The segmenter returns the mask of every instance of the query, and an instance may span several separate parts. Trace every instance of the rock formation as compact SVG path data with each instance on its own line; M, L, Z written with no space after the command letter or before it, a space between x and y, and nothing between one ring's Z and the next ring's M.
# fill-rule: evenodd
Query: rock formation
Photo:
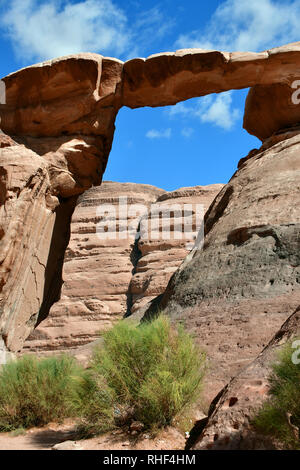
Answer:
M268 379L271 372L271 364L276 361L278 351L286 342L300 336L300 306L288 319L257 358L226 386L215 399L211 406L207 423L202 433L198 431L198 436L194 438L193 449L238 450L260 450L280 448L280 443L274 441L266 436L259 435L253 427L251 421L258 409L268 397L269 383Z
M252 87L247 102L244 124L247 130L264 140L284 128L296 125L300 120L300 107L289 101L289 93L297 77L300 59L300 43L296 43L259 53L224 52L197 50L185 50L155 55L145 59L135 59L125 63L95 54L81 54L53 60L23 69L4 78L6 89L6 104L0 108L1 128L6 135L1 137L1 202L0 219L1 247L1 292L0 329L3 348L12 351L18 351L34 326L46 317L52 304L60 298L62 262L69 235L69 224L77 196L93 185L100 184L112 143L115 117L120 107L124 105L129 107L170 105L189 98L239 88ZM240 272L237 266L239 257L244 255L244 245L251 245L257 239L264 244L270 243L268 255L262 255L263 262L272 262L271 245L279 240L274 257L279 260L284 272L279 282L280 275L266 276L269 283L282 286L275 289L278 294L286 295L295 284L293 260L290 265L283 259L289 259L295 242L294 228L297 221L296 200L293 204L294 211L289 207L286 215L278 216L279 199L285 212L289 196L270 192L268 198L258 191L251 177L256 167L263 167L266 161L280 161L278 169L282 185L288 184L284 178L288 176L293 184L297 185L296 177L284 170L285 163L279 158L272 157L277 145L269 150L269 157L260 159L261 151L246 163L232 181L247 187L248 179L242 177L249 172L249 200L260 211L262 198L274 201L274 206L268 204L269 215L264 208L260 217L253 215L253 223L246 214L242 201L249 208L245 195L238 198L234 194L244 194L239 190L232 194L232 184L225 188L208 216L207 231L213 234L219 231L217 246L226 245L235 255L227 259L229 273L225 275L226 280ZM270 97L274 89L282 102L278 116L270 112ZM241 210L241 220L226 217L226 212L233 202L237 204L236 217ZM297 163L283 147L282 151L298 175ZM209 297L214 291L207 278L207 292L203 297ZM249 292L262 290L251 279ZM279 176L270 170L271 164L266 168L278 184ZM288 237L287 247L282 248L282 238L286 232ZM272 226L279 229L278 235L274 235ZM254 221L264 228L257 229ZM271 227L271 236L265 226ZM211 236L206 244L212 243Z
M72 217L70 241L66 251L63 273L64 282L60 299L51 309L48 318L32 334L24 346L31 351L62 350L81 345L91 341L115 322L126 314L128 307L128 287L131 279L134 262L135 237L140 218L127 217L132 230L125 239L120 239L118 235L114 238L101 239L96 231L97 225L102 216L96 211L101 205L108 204L113 206L116 211L117 224L121 227L124 215L118 213L119 197L127 196L127 204L143 204L146 208L160 196L165 191L148 185L123 183L104 182L100 187L92 188L79 198L78 203ZM104 217L108 220L111 214Z
M99 187L91 188L80 197L72 217L70 241L66 251L63 272L63 286L60 300L53 305L46 320L37 327L26 341L23 350L44 352L64 350L69 350L93 341L103 331L110 327L117 320L127 315L156 296L163 293L172 274L177 268L189 251L185 243L196 241L191 233L191 238L163 240L161 236L158 240L151 240L151 230L142 236L138 234L142 217L151 218L151 208L155 216L157 208L166 207L169 203L192 204L203 204L205 211L224 185L201 186L169 192L147 185L128 183L105 182ZM99 239L96 229L100 219L103 227L112 219L113 211L102 219L98 209L107 204L112 205L115 211L117 233L115 238ZM119 201L126 197L127 210L119 212ZM170 236L174 234L175 223L171 219ZM128 223L128 236L121 237ZM159 224L163 226L164 222L163 217Z
M205 238L203 250L195 250L173 276L158 306L175 319L183 319L188 328L196 334L197 339L207 350L211 359L209 399L256 356L300 303L300 159L300 129L289 132L284 132L265 141L261 148L239 162L239 168L229 182L219 193L205 216ZM146 316L152 313L150 309Z
M192 219L196 224L196 205L203 206L203 216L213 200L224 185L219 184L214 185L185 188L165 193L158 198L155 204L152 205L152 213L147 213L146 220L148 230L142 231L138 243L138 248L140 255L131 281L129 290L132 297L132 313L142 308L146 308L148 303L157 296L163 293L171 276L176 270L188 253L190 249L195 243L195 228L191 227L191 232L185 231L184 236L180 238L182 231L183 214L181 209L185 205L191 205ZM164 215L169 218L168 211L164 212L164 208L170 209L170 239L162 240L161 232L159 239L155 239L150 229L150 216L153 221L161 216L161 222L157 221L157 225L161 224L161 230L164 225ZM181 207L176 211L177 205ZM141 224L145 222L143 217ZM188 220L188 215L186 214L186 220Z
M46 317L52 304L60 298L61 274L64 254L69 238L69 224L76 202L76 197L91 185L100 184L113 138L114 121L118 108L118 82L122 68L122 62L106 59L98 55L86 54L78 56L55 60L24 69L5 78L7 104L1 106L1 129L12 137L1 134L0 156L1 164L1 207L0 211L1 253L1 268L0 329L5 349L15 352L22 348L24 340L38 323ZM103 107L101 112L95 111Z

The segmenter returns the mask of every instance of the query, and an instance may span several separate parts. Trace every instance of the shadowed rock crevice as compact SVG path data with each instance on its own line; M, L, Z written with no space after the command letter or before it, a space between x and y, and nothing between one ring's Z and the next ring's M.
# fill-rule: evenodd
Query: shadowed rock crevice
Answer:
M43 300L38 315L37 319L33 322L32 326L37 326L48 316L51 306L60 299L61 289L63 283L62 274L65 252L69 242L70 236L70 228L71 218L78 198L74 197L66 200L61 199L59 205L55 211L56 218L55 219L47 263L45 267L45 276Z
M212 204L207 212L205 216L205 237L209 232L222 216L233 194L234 188L231 186L229 186L220 194Z
M141 223L139 223L132 250L130 254L130 260L132 264L132 269L131 273L133 277L136 274L138 262L142 256L142 252L139 248L140 233L141 227ZM130 284L128 287L127 295L126 293L127 299L127 309L125 315L124 313L124 318L128 317L132 314L133 300L133 295L130 288Z

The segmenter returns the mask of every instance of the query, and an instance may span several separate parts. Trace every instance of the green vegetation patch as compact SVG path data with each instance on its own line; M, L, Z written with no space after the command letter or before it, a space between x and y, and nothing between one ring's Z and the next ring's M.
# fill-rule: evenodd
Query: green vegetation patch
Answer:
M172 423L176 415L186 409L199 395L206 366L206 356L195 344L192 337L184 331L183 326L172 326L169 318L162 315L150 322L146 322L138 326L129 321L121 321L103 336L103 344L95 348L90 366L86 371L76 364L75 360L65 355L40 359L33 356L25 356L2 367L0 371L0 431L10 431L45 425L52 421L60 422L67 417L78 418L81 435L85 437L102 433L117 427L128 426L135 422L139 430L146 429L154 430Z
M260 432L274 437L283 443L286 448L300 450L300 438L299 434L300 426L300 363L298 364L299 355L292 346L293 343L289 343L280 351L278 361L272 367L272 373L269 379L270 385L269 398L264 404L258 413L254 421L255 426Z
M126 424L133 420L139 421L144 424L145 428L152 429L171 424L174 417L197 397L200 391L206 365L206 356L195 344L191 336L185 332L182 326L172 327L169 318L161 315L151 322L144 323L137 327L129 321L122 321L104 335L104 345L97 347L94 351L91 368L90 377L95 383L96 398L91 398L91 404L92 408L96 406L99 399L99 408L103 409L102 404L104 396L107 403L111 403L113 410L113 415L106 412L106 416L113 417L113 422L117 425ZM99 421L96 414L87 412L85 421L91 427L93 416L97 419L93 427L95 433L101 432L101 422L107 425L107 420Z
M76 412L75 402L79 386L78 377L82 376L84 372L69 356L52 357L40 359L33 356L24 356L18 360L9 362L0 369L0 431L9 431L21 428L26 428L45 425L51 421L59 421L66 417L73 416Z

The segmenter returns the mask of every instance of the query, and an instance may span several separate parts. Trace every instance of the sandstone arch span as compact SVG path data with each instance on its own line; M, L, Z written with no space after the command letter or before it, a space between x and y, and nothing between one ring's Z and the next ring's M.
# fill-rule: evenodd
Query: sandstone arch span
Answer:
M57 59L25 68L4 78L6 89L6 105L1 105L1 130L0 138L1 178L0 189L1 199L0 252L1 266L0 349L13 352L21 349L23 342L37 323L46 316L50 306L59 296L61 284L61 265L68 238L69 222L78 195L94 184L100 184L112 144L115 118L120 107L165 106L194 97L234 89L252 87L246 103L244 128L264 141L282 128L293 126L300 121L300 107L291 103L291 86L300 72L300 42L258 53L187 50L153 55L146 59L134 59L124 63L116 59L103 57L97 54L80 54ZM274 102L274 91L276 95L277 114L272 113Z

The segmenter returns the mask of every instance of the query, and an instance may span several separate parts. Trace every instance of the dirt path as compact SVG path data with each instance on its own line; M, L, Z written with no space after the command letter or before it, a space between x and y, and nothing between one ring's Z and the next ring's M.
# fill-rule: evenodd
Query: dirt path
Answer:
M12 435L12 433L0 433L0 450L49 450L56 444L66 441L76 441L79 447L85 450L180 450L184 449L185 441L183 434L174 428L167 428L159 433L156 437L152 439L145 433L138 439L120 430L115 431L95 438L83 440L76 440L76 435L74 431L74 424L67 424L61 425L51 424L43 428L33 428L25 433L17 436Z

